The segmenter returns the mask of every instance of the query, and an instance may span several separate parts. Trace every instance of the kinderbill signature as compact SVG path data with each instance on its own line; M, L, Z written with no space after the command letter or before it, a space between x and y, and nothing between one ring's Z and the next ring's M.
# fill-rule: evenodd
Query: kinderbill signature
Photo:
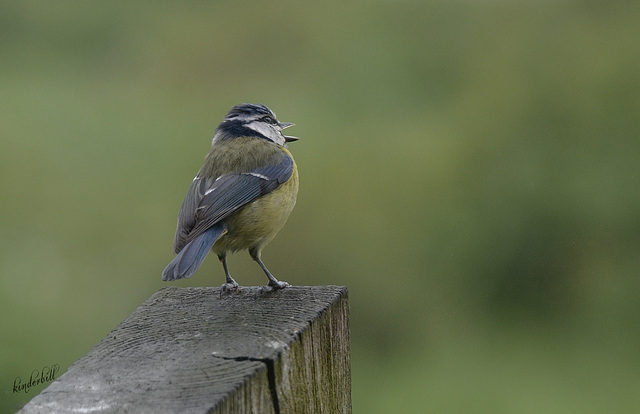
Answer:
M31 388L39 385L53 381L60 369L59 364L54 364L50 366L44 366L40 371L36 370L32 371L28 381L24 382L21 377L16 377L14 380L13 389L13 393L24 391L25 393L29 392Z

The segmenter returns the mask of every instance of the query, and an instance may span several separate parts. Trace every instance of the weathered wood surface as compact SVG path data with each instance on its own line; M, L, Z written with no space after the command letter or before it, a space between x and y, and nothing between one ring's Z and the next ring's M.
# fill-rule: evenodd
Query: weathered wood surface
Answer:
M28 403L20 413L296 413L351 413L349 313L347 288L338 286L292 287L261 295L256 288L243 288L241 292L220 295L220 288L189 288L165 287L155 293L87 354L72 365L68 371Z

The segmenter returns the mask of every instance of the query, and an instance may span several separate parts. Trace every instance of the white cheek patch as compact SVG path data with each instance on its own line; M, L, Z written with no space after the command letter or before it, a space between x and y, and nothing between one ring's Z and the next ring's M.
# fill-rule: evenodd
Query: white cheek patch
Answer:
M284 138L281 133L277 131L271 126L263 122L254 121L246 125L249 128L257 132L273 142L282 145L285 143Z
M271 138L272 132L268 126L261 122L252 122L247 125L247 126L251 129L263 135L268 138Z

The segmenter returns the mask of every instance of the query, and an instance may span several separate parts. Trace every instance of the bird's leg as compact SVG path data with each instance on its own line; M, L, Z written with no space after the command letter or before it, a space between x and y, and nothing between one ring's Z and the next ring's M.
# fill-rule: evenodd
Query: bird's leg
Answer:
M260 288L260 292L262 293L280 289L285 288L291 286L286 282L282 281L278 281L270 272L262 261L261 258L261 253L260 249L253 249L253 248L248 251L255 262L256 261L265 273L269 280L268 285Z
M235 280L231 276L229 272L226 260L226 253L217 255L222 264L224 269L226 278L226 282L221 286L221 292L235 291L239 289L239 286Z

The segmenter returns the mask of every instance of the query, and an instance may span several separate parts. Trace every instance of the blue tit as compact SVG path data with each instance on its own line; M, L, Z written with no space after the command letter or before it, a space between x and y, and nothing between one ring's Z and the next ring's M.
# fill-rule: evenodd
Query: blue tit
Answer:
M274 112L263 104L244 104L232 107L216 130L212 141L212 145L204 163L190 185L179 212L173 250L177 255L162 272L162 280L167 281L190 277L201 265L210 250L216 254L221 262L226 276L226 282L222 286L223 291L238 289L238 285L229 272L226 259L227 253L248 249L249 253L265 273L268 279L268 285L262 289L268 291L288 287L288 283L277 280L267 268L261 258L262 250L284 225L296 202L298 187L298 175L296 163L287 148L287 142L297 141L297 137L284 135L283 130L295 124L278 121Z

